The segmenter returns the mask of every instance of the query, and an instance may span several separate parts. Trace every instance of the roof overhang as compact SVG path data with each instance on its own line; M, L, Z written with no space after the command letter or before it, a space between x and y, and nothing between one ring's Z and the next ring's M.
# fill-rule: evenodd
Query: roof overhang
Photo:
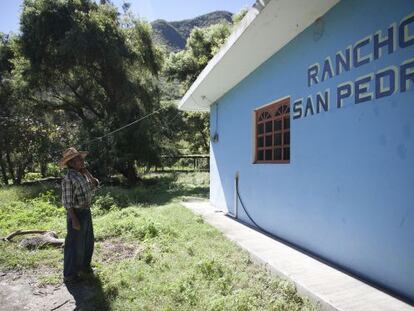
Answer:
M216 101L240 82L259 66L288 43L336 4L340 0L257 0L217 54L213 57L180 101L178 108L182 110L193 111L209 111L209 106Z

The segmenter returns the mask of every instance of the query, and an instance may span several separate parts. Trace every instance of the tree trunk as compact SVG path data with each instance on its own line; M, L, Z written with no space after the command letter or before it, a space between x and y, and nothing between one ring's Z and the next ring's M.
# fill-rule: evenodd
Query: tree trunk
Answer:
M1 152L0 154L0 168L1 170L3 183L6 185L8 185L8 177L7 173L6 164L3 158L3 154Z
M41 162L40 165L40 169L42 178L46 178L47 174L47 164L43 162Z
M19 185L20 185L23 178L25 174L26 167L32 162L32 157L30 154L24 163L22 160L21 163L18 165L16 174L16 184Z
M8 150L6 152L6 159L9 172L9 174L14 184L15 180L14 167L10 157L10 154Z
M128 162L118 168L118 170L127 180L128 184L133 185L137 184L140 180L135 169L133 161L128 161Z
M14 184L16 185L20 185L23 177L24 175L25 165L22 164L17 167L16 176L15 181L14 179Z

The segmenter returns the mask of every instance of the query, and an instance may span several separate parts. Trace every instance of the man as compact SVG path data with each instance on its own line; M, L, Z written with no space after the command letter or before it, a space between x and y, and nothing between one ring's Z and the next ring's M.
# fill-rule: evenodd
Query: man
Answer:
M63 152L63 157L59 163L61 169L66 165L68 169L66 174L62 180L62 203L67 211L67 234L64 247L64 282L69 283L79 281L79 275L92 273L91 262L94 246L94 238L92 221L90 208L91 204L93 191L98 185L99 181L91 175L84 165L84 159L89 152L79 151L72 147Z

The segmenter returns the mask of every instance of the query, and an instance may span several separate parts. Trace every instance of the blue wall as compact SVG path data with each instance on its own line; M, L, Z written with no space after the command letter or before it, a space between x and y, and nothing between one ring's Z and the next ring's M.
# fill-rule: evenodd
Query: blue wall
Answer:
M397 32L401 20L414 12L414 1L400 0L371 0L359 1L343 0L235 87L221 98L211 107L211 133L218 132L220 141L211 143L211 202L219 208L233 210L235 173L240 172L240 193L250 214L258 224L275 235L316 254L352 272L414 301L414 85L407 83L408 89L403 93L399 87L393 95L357 104L352 97L345 100L343 108L337 108L335 95L338 85L346 81L354 81L359 77L395 64L398 72L400 64L414 56L414 45L398 48L389 56L385 49L381 58L309 87L307 73L308 67L317 62L322 65L327 55L334 59L337 52L380 30L385 34L391 24L396 22ZM291 112L291 164L253 164L253 112L256 108L285 96L290 96L292 105L299 98L305 98L327 88L331 89L331 103L329 111L293 120ZM414 34L414 22L407 27L407 40ZM372 51L368 45L361 49L361 57ZM240 218L248 222L246 215L239 208ZM369 91L375 86L371 81Z

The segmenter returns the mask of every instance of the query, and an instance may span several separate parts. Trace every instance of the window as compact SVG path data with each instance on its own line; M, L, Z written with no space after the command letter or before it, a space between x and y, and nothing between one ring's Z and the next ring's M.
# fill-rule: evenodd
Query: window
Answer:
M290 163L290 100L287 98L258 109L255 112L255 121L256 125L255 138L255 163Z

